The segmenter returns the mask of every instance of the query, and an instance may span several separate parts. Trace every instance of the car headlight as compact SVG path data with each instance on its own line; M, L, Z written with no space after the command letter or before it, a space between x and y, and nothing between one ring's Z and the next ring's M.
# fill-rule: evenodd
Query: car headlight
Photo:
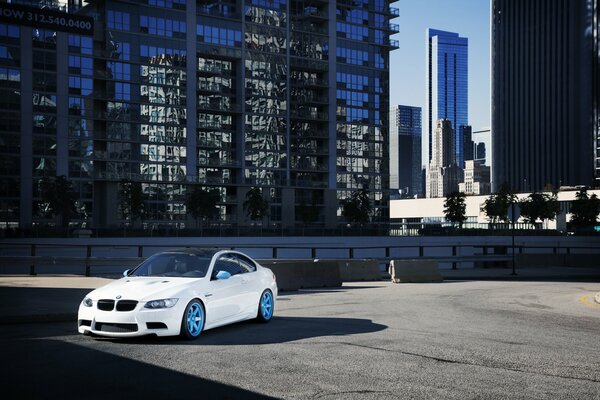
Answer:
M87 297L85 297L82 302L83 305L87 307L91 307L93 306L93 302L91 298Z
M171 298L169 299L164 299L148 301L144 306L146 308L153 309L170 308L176 305L176 304L178 300L177 298Z

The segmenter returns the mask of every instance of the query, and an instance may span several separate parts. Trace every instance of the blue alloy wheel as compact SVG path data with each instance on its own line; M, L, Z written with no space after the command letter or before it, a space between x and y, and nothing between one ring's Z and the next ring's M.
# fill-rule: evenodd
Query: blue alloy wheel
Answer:
M188 339L194 339L198 337L202 331L204 326L205 319L204 314L204 309L202 305L198 300L194 299L187 306L183 316L181 331L182 336Z
M274 302L272 292L266 289L261 296L259 306L258 317L257 315L258 320L262 322L266 322L270 321L273 315L274 307Z

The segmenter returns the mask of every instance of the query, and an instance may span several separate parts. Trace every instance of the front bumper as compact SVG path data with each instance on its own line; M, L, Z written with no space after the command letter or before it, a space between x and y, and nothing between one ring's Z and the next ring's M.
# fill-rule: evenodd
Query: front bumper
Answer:
M87 307L80 304L78 315L78 332L84 334L91 334L109 337L132 337L148 335L167 336L177 335L180 333L182 317L186 306L186 302L180 299L174 307L165 309L146 309L143 302L138 303L134 310L130 311L103 311L98 309L96 301L92 307Z

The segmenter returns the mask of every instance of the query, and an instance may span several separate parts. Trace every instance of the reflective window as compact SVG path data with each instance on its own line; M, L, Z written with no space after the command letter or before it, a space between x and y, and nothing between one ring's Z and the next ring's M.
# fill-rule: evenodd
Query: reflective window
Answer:
M140 32L167 37L172 37L185 38L186 26L186 22L172 19L140 15Z
M129 13L118 11L108 10L107 15L107 25L109 29L121 30L128 31L130 30L130 17Z

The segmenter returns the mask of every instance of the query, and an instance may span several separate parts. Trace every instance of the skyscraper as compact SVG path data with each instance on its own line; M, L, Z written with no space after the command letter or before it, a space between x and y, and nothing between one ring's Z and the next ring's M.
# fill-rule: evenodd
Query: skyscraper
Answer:
M421 178L421 147L422 121L421 108L401 105L395 106L390 109L390 148L389 152L390 156L390 190L401 189L409 196L422 195Z
M593 61L592 80L594 90L593 97L593 136L595 139L595 180L594 187L599 188L600 186L600 0L593 0L592 28L593 52L592 57Z
M455 146L456 162L459 167L464 167L464 148L462 127L468 123L468 39L455 33L432 29L427 29L426 33L427 47L426 73L427 91L425 110L425 132L423 138L423 147L422 160L426 165L432 158L432 136L438 119L445 119L450 121L455 135Z
M140 2L104 0L68 9L51 0L29 11L37 15L60 12L59 22L74 17L71 24L29 26L17 18L0 20L0 99L0 153L4 161L0 174L0 224L11 227L53 222L50 217L36 211L40 199L38 185L41 178L64 175L76 185L79 210L76 220L94 227L115 227L125 219L116 211L122 179L140 182L150 212L145 224L183 226L190 221L185 199L193 185L219 193L217 223L238 224L248 223L243 204L249 188L259 186L269 204L269 222L291 227L297 221L296 208L310 204L317 211L316 222L332 227L341 221L341 204L355 189L366 188L370 194L376 221L387 221L388 199L388 164L389 52L399 45L390 37L399 27L389 21L399 14L386 0L371 0L367 2L279 0L152 1ZM5 9L23 6L3 3Z
M426 197L430 198L439 197L443 197L450 193L457 191L460 183L463 179L463 169L456 165L455 136L451 121L443 119L437 119L432 138L432 158L429 164L426 186Z
M592 185L594 173L594 149L597 149L598 103L594 104L594 96L598 97L598 87L597 0L493 0L491 5L492 129L492 190L496 190L505 182L518 191L531 191L563 185Z

